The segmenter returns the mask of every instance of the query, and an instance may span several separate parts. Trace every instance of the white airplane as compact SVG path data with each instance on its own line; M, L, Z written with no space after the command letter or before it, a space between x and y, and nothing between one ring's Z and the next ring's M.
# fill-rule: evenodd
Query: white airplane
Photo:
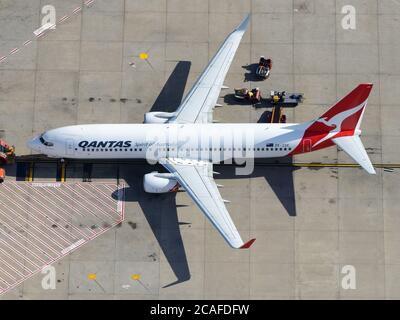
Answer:
M221 196L213 177L213 163L235 158L270 158L290 156L322 149L336 144L365 169L369 174L376 174L360 139L360 125L373 84L361 84L349 94L316 120L298 124L272 124L268 123L246 124L221 124L213 123L212 112L217 103L221 89L225 88L223 82L251 17L247 16L243 21L226 39L176 111L172 113L158 112L150 112L146 114L144 124L98 124L69 126L51 130L44 133L28 142L28 146L35 151L56 158L103 159L142 158L161 163L170 173L152 172L144 176L144 188L147 193L162 193L175 191L182 186L189 195L229 244L232 248L249 248L256 239L244 243L225 206L225 201Z

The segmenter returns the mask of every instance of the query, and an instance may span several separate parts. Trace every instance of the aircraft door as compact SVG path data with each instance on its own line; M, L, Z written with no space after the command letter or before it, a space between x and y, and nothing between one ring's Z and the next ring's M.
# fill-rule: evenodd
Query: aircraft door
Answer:
M74 147L74 140L72 139L67 139L66 144L66 154L69 155L73 155L75 150Z
M306 139L304 140L303 141L303 152L305 153L307 152L311 152L312 147L311 144L311 139Z

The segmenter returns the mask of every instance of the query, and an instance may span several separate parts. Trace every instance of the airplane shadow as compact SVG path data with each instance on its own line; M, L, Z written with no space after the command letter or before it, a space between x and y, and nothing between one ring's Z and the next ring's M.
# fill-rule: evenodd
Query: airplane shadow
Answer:
M143 191L142 181L130 181L126 180L129 185L141 185L140 194L137 200L151 228L157 239L158 243L174 273L177 279L175 282L164 286L164 288L186 281L190 279L190 273L184 246L180 232L176 202L176 194L160 194L150 195ZM191 61L178 61L178 62L150 110L150 112L154 112L158 111L165 112L174 112L178 108L182 101L190 70L191 66ZM165 228L160 228L157 230L158 223L155 223L155 213L162 217L162 227L168 226ZM162 203L162 215L156 208Z
M237 175L236 170L238 166L226 165L214 165L214 170L221 174L215 176L215 180L222 179L243 179L263 177L267 182L276 196L279 200L289 216L294 217L297 215L296 210L296 205L294 187L293 172L299 169L298 167L294 167L290 165L293 162L292 157L283 157L285 158L267 159L257 159L253 172L249 175ZM285 163L288 165L276 167L268 165L266 164L273 164L276 163Z
M165 170L160 165L152 166L144 164L140 166L131 167L128 165L123 168L120 173L120 177L124 179L128 186L125 189L125 202L137 202L140 206L145 217L165 257L174 273L177 280L164 286L164 288L189 280L191 277L186 255L184 244L182 239L179 225L186 223L178 221L176 198L176 193L156 194L150 194L145 192L143 186L143 176L148 173L154 171L164 172ZM118 199L117 190L112 195L113 199Z
M179 106L182 100L187 81L191 66L191 61L179 61L170 76L156 100L150 110L150 112L154 112L158 111L163 112L174 112Z
M270 123L271 121L272 116L272 112L270 111L265 111L265 113L264 111L257 122L258 123Z

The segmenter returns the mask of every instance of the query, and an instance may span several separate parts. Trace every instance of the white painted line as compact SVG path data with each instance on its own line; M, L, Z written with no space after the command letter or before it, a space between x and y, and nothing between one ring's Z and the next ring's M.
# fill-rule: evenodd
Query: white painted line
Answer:
M6 283L6 288L0 288L2 291L4 290L5 290L9 289L10 285L10 284L7 283L4 279L0 277L0 282L4 283L5 285ZM0 292L2 293L4 292L2 292Z
M33 207L31 203L27 202L26 200L21 197L19 200L28 206L32 209L33 209L46 220L48 220L55 224L57 224L57 221L45 215L37 208ZM68 246L71 242L58 233L56 235L63 241L64 241ZM21 192L32 199L37 203L37 200L31 197L30 196L30 195L25 192L20 188L17 186L16 186ZM40 220L39 223L43 225L46 229L47 228L46 224L45 226ZM32 216L35 220L37 219L33 216L35 215L30 215L30 219ZM6 185L3 186L7 189ZM18 204L15 205L19 206ZM23 208L20 209L23 210Z
M11 242L15 245L16 243L19 247L24 248L24 245L20 243L20 242L10 235L5 232L1 229L0 228L0 232L1 232L8 238L9 238L14 242ZM39 260L43 262L41 263L46 263L45 260L44 260L35 254L36 253L30 252L31 255L36 257ZM33 244L32 244L33 246L35 245Z
M9 249L13 252L22 257L29 263L36 268L40 266L38 264L33 262L25 256L20 253L22 252L19 251L13 246L3 240L0 239L0 242L4 244ZM21 248L25 248L23 246L19 245ZM41 261L44 262L44 260ZM40 261L40 258L39 259Z
M57 257L58 253L58 252L52 248L48 246L46 242L45 241L34 234L33 231L28 231L27 227L22 227L26 233L28 235L38 243L34 243L26 237L24 237L23 241L25 241L35 247L38 252L43 253L43 248L48 249L53 252ZM18 231L8 225L4 222L3 223L11 230L15 232L13 233L18 235ZM54 257L48 254L43 254L46 256L51 260L55 258ZM45 239L46 237L51 244L51 238L50 238L45 235ZM37 231L39 234L44 235L42 231L38 230L40 231ZM35 254L36 255L34 256L43 261L39 256ZM24 223L29 223L29 220ZM23 247L23 244L19 246ZM40 244L43 247L39 247Z
M55 192L54 192L49 188L45 188L44 191L51 194L52 196L53 197L59 200L63 205L67 207L79 215L83 217L85 215L74 207L76 206L70 206L67 200L66 202L65 199L62 198L62 195L66 195L68 199L68 195L64 192L59 195ZM75 200L76 199L71 198L69 198L74 204Z
M62 17L59 21L59 23L62 23L66 21L70 18L68 15L66 15Z
M82 210L87 212L91 215L98 219L99 219L99 217L86 207L81 204L80 201L76 201L78 200L71 197L65 192L63 195L64 195L69 199L76 205L82 208ZM76 206L70 206L67 202L62 203L74 211L78 210L74 207ZM81 212L77 211L79 215L84 216ZM45 190L48 192L53 192L48 189ZM98 227L101 229L103 229L104 228ZM67 186L66 184L65 186Z
M8 57L4 56L0 58L0 62L1 62L7 59L7 58Z
M13 280L18 280L16 278L11 275L6 271L3 269L2 268L2 272L6 274L8 277L9 278L11 278ZM7 281L6 283L9 285L10 285Z
M56 218L54 219L47 214L45 217L53 223L57 225L58 224L57 219L57 218L63 221L64 223L69 224L69 222L64 219L46 205L32 197L31 196L31 200L32 200L47 211L53 214ZM65 243L69 245L72 242L60 234L60 232L55 234L57 235L65 241ZM68 237L73 238L70 233L69 233L65 230L61 228L58 230L62 230ZM30 196L22 189L17 187L21 192L28 196ZM39 191L28 184L28 186L30 186L32 190ZM26 200L22 199L20 200L24 201ZM39 213L43 216L41 212ZM35 211L39 211L39 209ZM49 199L46 200L49 201Z
M22 264L13 257L10 255L4 250L3 251L1 247L0 250L1 253L2 251L2 254L12 260L17 264L23 269L27 269L30 273L33 271L31 270L26 266ZM23 260L25 260L24 258Z
M50 243L54 242L54 238L49 238L51 237L44 233L38 227L33 224L32 225L32 221L29 221L16 211L10 206L6 206L6 210L12 212L12 214L14 214L13 218L18 217L23 223L24 224L29 225L31 229L34 229L31 231L25 231L29 234L31 232L35 231L40 235L47 239ZM44 224L33 215L28 217L31 218L37 222L43 227L46 229L48 227ZM18 204L14 203L15 206L21 208ZM39 237L32 235L31 236L36 239ZM57 254L57 251L53 249L53 252ZM64 246L58 245L60 249ZM4 195L5 199L6 198L8 197ZM6 216L6 213L4 213L4 216ZM12 201L9 202L13 203ZM3 213L0 213L1 214L3 215Z
M12 270L15 273L19 276L22 277L24 277L23 273L22 273L14 267L9 263L3 260L2 259L2 264L6 265L8 269ZM0 268L0 270L4 270L4 268ZM16 280L16 278L13 279Z
M72 224L68 223L68 221L64 219L65 218L60 215L56 213L52 210L50 209L49 211L53 213L53 214L61 219L66 223L69 225L71 225L71 228L76 229L77 232L80 233L81 236L87 237L82 231L77 228ZM46 198L37 191L39 190L35 190L44 200L45 201L49 202L55 206L55 207L59 207L58 206L54 201L49 199L50 198Z
M110 185L104 184L105 189L106 189L112 192L112 191L116 190L114 188L114 185ZM118 188L118 185L117 186Z
M86 6L89 6L94 3L94 0L86 0L85 3Z
M22 44L24 45L25 46L26 46L32 43L32 40L28 40Z
M72 13L75 14L80 12L81 10L82 12L82 7L76 7L78 8L74 9Z
M61 251L62 254L64 255L76 248L83 244L84 242L85 244L85 239L80 239L80 240L66 248Z
M104 208L108 208L110 211L114 211L116 209L110 206L106 203L103 201L102 201L101 197L97 197L94 199L102 204L103 204ZM86 193L88 196L92 196L92 195L89 191L84 188L82 188L79 184L77 185L82 191L82 192ZM110 215L106 212L108 211L104 211L107 216ZM98 193L105 195L102 192L98 191ZM90 186L91 188L95 188L91 185Z
M57 251L51 248L41 239L36 236L32 232L34 231L29 231L26 226L25 228L22 224L18 223L14 220L14 224L15 223L21 228L29 235L37 241L43 245L43 247L48 248L54 252L56 254L58 254ZM18 233L15 229L11 227L3 221L1 222L8 228L18 234ZM22 218L18 218L25 222L26 225L30 225L32 227L36 229L32 224L29 224L29 221L26 220ZM51 239L45 235L44 235L50 242L51 240ZM38 231L38 233L43 235L41 231ZM6 208L11 211L13 210L11 208ZM47 257L51 258L53 257L49 256ZM29 240L25 240L28 241L29 243Z
M111 203L111 205L114 205L115 200L112 199L112 193L113 193L118 189L110 191L109 190L105 188L107 190L102 190L102 189L97 187L93 184L90 184L91 188L94 189L95 192L105 196L103 200L104 200L106 203L108 199ZM113 206L112 208L111 206L111 210L114 210ZM110 192L112 192L111 193L107 193Z
M15 49L11 50L9 54L12 55L20 51L20 49L18 48L13 48Z
M0 262L0 296L42 270L44 266L50 265L84 245L118 224L123 220L123 215L117 211L117 200L123 200L123 192L118 191L119 186L115 185L108 187L98 184L94 187L90 184L84 184L77 188L75 183L69 185L80 197L70 193L69 188L63 187L68 183L61 183L60 187L52 183L42 187L39 182L35 187L32 183L20 182L6 182L0 185L0 197L1 201L0 212ZM83 237L72 227L71 222L82 232L89 234L85 227L81 228L79 212L85 215L93 224L100 225L105 221L102 214L92 215L97 212L94 203L106 210L110 217L103 229L98 228L91 230L91 234ZM59 218L69 220L68 228L61 230L52 225L51 221L55 219L58 226L62 226ZM69 232L68 240L71 236L73 238L66 246L57 233L64 232L65 229ZM111 212L98 202L97 197L114 208ZM67 206L62 206L63 202L67 202L76 207L76 211L71 211ZM111 198L110 190L117 190L119 195ZM72 194L73 203L66 198L65 194ZM83 206L87 210L80 210L79 203ZM52 249L56 248L56 259ZM111 205L110 199L114 199L114 205ZM57 198L52 194L61 195ZM84 191L80 188L88 188Z
M118 192L118 197L117 208L117 212L118 212L123 214L124 210L124 202L120 200L123 199L124 190L123 189L119 189Z
M68 189L73 192L73 193L76 197L80 199L80 201L76 202L77 203L80 205L81 200L83 202L86 200L83 198L82 198L80 194L75 191L77 190L72 189L67 185L65 185L67 189ZM92 205L98 209L100 213L101 212L104 215L108 217L107 213L104 214L102 209L97 206L93 203ZM92 212L92 214L98 218L100 218L97 215Z

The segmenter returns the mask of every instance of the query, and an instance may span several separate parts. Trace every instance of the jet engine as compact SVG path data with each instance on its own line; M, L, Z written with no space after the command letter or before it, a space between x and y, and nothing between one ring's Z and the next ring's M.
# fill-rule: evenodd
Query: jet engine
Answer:
M174 116L174 113L160 112L149 112L144 114L144 122L145 124L154 123L165 123L171 118Z
M174 177L174 175L169 173L159 173L155 171L145 175L144 177L143 184L145 192L150 193L159 193L157 194L163 193L174 192L178 190L179 184Z

